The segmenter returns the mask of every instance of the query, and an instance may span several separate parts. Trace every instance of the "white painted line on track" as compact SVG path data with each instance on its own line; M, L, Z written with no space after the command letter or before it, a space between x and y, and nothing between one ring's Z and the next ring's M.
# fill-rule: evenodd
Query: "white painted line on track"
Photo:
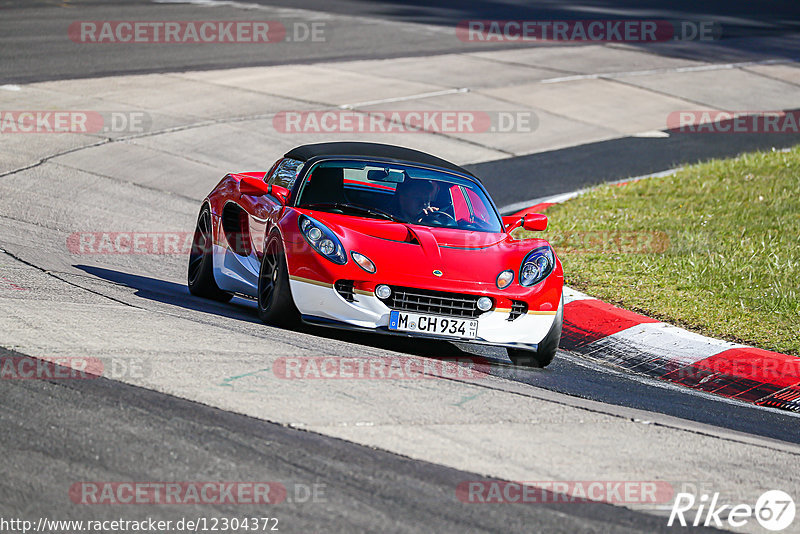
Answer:
M631 137L638 138L669 138L670 134L665 131L656 130L652 130L631 135Z
M677 67L671 68L616 72L606 73L598 73L575 75L545 79L540 82L546 84L569 82L574 81L607 78L612 79L617 78L641 76L646 76L669 73L679 73L726 70L759 65L766 65L792 63L796 63L796 60L786 59L773 59L766 60L719 64L711 64L687 67Z
M359 107L388 103L408 101L432 97L470 92L469 88L455 88L457 89L452 89L429 92L399 97L395 97L369 101L365 101L351 104L343 104L338 107L342 109L351 109Z
M561 203L576 197L583 193L586 190L580 190L572 192L548 196L514 203L499 208L500 214L508 214L542 203L552 203L554 204Z
M551 203L555 204L564 202L577 197L592 189L597 186L585 188L576 191L543 197L533 199L509 204L499 208L498 211L503 215L507 215L534 205L544 203ZM633 182L649 178L655 178L669 176L683 169L683 166L670 169L654 173L602 183L597 185L614 185L629 182Z

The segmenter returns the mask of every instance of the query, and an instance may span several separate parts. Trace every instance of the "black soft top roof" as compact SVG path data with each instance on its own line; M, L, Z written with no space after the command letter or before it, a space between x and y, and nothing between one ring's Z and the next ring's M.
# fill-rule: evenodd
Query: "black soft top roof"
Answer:
M416 163L443 168L474 177L474 175L465 169L445 160L423 152L403 147L378 143L358 142L330 142L324 143L310 144L299 146L286 153L285 157L303 161L320 156L372 157Z

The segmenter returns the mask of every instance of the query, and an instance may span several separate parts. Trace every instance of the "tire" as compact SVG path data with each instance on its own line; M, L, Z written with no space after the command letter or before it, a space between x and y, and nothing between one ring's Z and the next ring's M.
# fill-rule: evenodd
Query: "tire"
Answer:
M267 242L259 271L257 300L259 318L265 323L276 326L289 327L296 326L299 322L299 312L294 304L289 283L288 267L286 262L284 248L279 234L273 232Z
M213 254L211 214L208 207L204 206L199 215L192 243L190 254L187 277L188 286L190 293L196 296L222 302L227 302L231 300L232 294L224 291L219 288L214 278L213 271Z
M515 365L519 366L539 368L543 368L550 364L555 357L559 344L562 332L563 320L563 297L562 302L553 324L550 330L543 340L540 342L536 351L510 348L507 349L509 357Z

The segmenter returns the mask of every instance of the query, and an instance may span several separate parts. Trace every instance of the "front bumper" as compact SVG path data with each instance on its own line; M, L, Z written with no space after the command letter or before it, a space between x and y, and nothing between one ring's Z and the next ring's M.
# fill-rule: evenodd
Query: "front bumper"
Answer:
M371 292L355 289L355 302L348 302L334 289L334 285L290 275L291 292L296 305L306 322L318 325L363 330L414 337L437 339L534 350L551 329L559 310L545 311L530 311L509 322L510 310L496 309L485 312L476 318L478 325L478 338L467 339L410 332L399 332L388 329L390 309Z

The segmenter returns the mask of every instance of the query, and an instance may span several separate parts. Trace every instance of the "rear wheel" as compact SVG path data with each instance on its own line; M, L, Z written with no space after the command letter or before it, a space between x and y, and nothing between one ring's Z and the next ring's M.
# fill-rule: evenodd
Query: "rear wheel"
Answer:
M536 351L510 348L507 349L509 357L515 365L528 367L543 368L551 363L557 351L561 337L563 322L563 298L562 302L553 324L550 330L543 340L540 342Z
M266 323L278 326L295 326L299 321L299 313L293 301L289 284L288 268L282 243L279 234L272 234L268 240L261 263L258 282L258 312L260 319Z
M214 279L213 270L213 248L211 214L209 209L206 205L201 211L198 219L190 253L187 282L190 292L197 296L223 302L231 300L232 294L221 290Z

